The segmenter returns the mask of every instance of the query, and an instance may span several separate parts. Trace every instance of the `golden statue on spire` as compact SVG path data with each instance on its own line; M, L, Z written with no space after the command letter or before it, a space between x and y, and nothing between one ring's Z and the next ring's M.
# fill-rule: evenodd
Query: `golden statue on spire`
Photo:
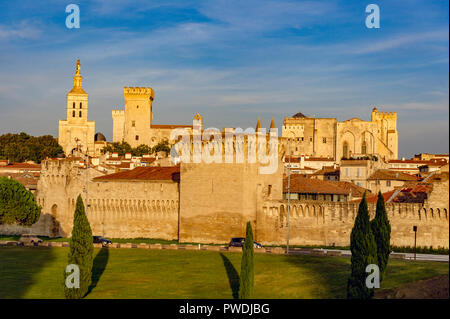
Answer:
M78 58L76 66L76 75L80 75L80 61Z

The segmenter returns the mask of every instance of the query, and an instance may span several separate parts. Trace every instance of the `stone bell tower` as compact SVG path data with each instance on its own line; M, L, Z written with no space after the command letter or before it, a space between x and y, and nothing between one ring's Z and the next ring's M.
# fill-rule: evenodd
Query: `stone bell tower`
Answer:
M83 90L82 86L81 65L79 60L77 60L75 76L73 78L73 87L66 96L66 120L59 120L59 129L58 142L62 147L66 156L70 155L73 151L77 149L86 154L93 155L95 150L94 147L95 125L95 121L88 121L88 94Z

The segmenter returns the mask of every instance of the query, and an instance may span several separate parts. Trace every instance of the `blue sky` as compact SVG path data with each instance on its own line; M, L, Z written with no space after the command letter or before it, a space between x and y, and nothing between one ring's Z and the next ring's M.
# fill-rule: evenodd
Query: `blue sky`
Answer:
M71 88L77 58L81 59L84 89L89 93L89 120L96 120L96 129L112 139L111 109L123 108L123 86L151 86L155 91L154 124L190 124L195 113L202 113L206 127L254 127L258 116L268 126L273 115L279 129L284 117L300 111L308 116L369 119L373 105L384 111L398 111L399 155L407 157L420 152L449 152L449 28L448 1L270 1L260 0L174 1L106 0L84 1L0 1L0 133L25 131L33 135L50 134L57 136L59 119L65 118L65 96ZM380 29L368 29L365 25L365 6L375 2L381 10ZM81 29L67 29L65 7L72 2L80 6Z

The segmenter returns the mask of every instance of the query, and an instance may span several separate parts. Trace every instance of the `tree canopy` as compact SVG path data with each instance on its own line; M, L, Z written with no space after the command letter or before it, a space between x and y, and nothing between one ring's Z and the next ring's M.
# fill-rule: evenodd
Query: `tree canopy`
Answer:
M39 163L47 157L54 157L63 152L62 148L54 137L50 135L46 135L37 137L31 136L23 132L18 134L13 134L9 133L0 136L0 159L7 160L11 162L19 162L32 161Z
M20 183L12 179L5 177L0 177L0 224L17 224L25 226L30 226L38 221L41 211L41 207L37 205L33 194L29 191Z
M130 144L124 141L121 142L115 142L108 145L104 147L101 151L104 154L108 152L111 153L118 153L119 156L123 156L128 153L130 153L134 156L142 156L148 154L152 154L156 152L163 151L169 154L171 149L168 141L163 141L159 143L153 147L143 144L140 145L133 149Z

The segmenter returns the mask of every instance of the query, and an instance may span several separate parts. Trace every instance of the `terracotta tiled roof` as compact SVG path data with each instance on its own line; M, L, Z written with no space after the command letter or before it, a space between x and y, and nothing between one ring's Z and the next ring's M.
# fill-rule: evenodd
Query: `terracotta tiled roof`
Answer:
M24 185L24 186L28 188L35 189L37 185L39 178L39 176L35 176L35 174L31 173L0 173L0 177L8 177L13 179Z
M191 128L194 126L190 125L157 125L153 124L152 123L151 128L160 129L166 129L183 128Z
M340 174L340 170L337 168L332 167L334 166L324 166L323 168L319 170L312 174L313 175L338 175Z
M318 179L314 179L306 178L300 175L291 175L290 186L290 190L292 193L315 194L328 194L345 195L349 195L350 191L343 188L334 182L327 181L323 181ZM286 177L283 182L283 186L284 192L288 192L288 180Z
M417 181L418 177L406 173L394 171L387 169L380 169L376 171L367 179L370 180L389 180L408 181Z
M367 166L369 160L342 160L340 164L341 167L346 166Z
M370 203L376 203L378 199L378 194L374 194L376 195L371 195L366 197L367 202ZM382 194L383 197L385 202L390 199L395 192L395 190L393 190ZM350 202L358 202L362 201L359 199L355 199L357 200L353 200Z
M330 181L331 183L335 183L340 187L351 192L353 198L354 197L362 197L365 191L367 194L371 194L370 190L366 189L355 184L350 182L344 181Z
M444 159L440 159L422 160L412 160L410 159L408 160L404 159L406 160L389 160L388 163L391 164L401 164L399 163L412 164L424 165L431 164L440 164L444 165L448 162Z
M321 161L334 162L334 159L326 157L305 157L304 160L305 162L312 161ZM298 156L292 156L286 155L284 161L286 163L290 163L288 162L295 163L299 163L300 161L300 157Z
M39 164L20 163L10 163L7 165L0 165L0 170L5 169L5 170L16 169L23 169L39 171L41 169L41 165Z
M162 180L166 180L179 181L180 171L180 166L172 166L170 167L138 167L132 170L116 173L98 177L93 180L95 181L141 181Z
M131 162L121 162L122 163L115 165L113 164L111 165L119 169L129 169L131 165Z

